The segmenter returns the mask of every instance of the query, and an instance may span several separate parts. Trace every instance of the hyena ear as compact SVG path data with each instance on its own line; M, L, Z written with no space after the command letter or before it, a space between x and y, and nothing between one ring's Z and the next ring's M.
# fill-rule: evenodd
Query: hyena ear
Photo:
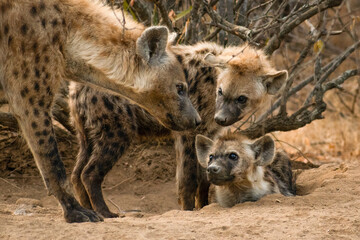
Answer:
M266 74L263 78L263 83L267 90L268 94L273 95L275 95L281 88L287 79L288 78L288 74L287 70L280 70L282 71L277 71L269 73Z
M251 147L255 153L255 163L260 166L270 165L274 158L275 154L275 145L274 141L271 137L267 136L264 136L252 144Z
M207 168L207 166L209 155L210 150L214 143L212 140L200 134L196 136L196 140L195 143L197 158L199 163L203 168Z
M214 67L218 67L225 68L227 66L227 62L226 60L214 55L215 54L209 53L208 54L207 53L203 59L203 60L205 64Z
M136 45L136 52L143 60L151 65L160 65L164 63L167 56L166 51L167 44L168 40L168 28L161 26L154 27L150 27L145 30L137 40Z

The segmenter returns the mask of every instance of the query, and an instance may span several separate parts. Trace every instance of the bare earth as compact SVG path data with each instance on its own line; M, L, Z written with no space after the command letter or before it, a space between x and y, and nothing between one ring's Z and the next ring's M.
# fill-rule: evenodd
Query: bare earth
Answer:
M12 173L8 177L0 178L0 239L156 239L298 239L360 239L360 166L358 161L336 162L324 164L320 167L307 170L298 170L297 186L299 195L295 197L284 197L280 195L270 195L258 201L241 204L229 209L225 209L214 203L200 210L194 211L180 211L177 203L174 178L175 168L173 149L171 144L144 144L136 146L127 157L114 168L107 178L104 187L105 197L114 213L121 211L121 218L107 219L100 223L69 224L64 221L61 210L54 198L47 195L44 187L35 167L30 165L22 175Z

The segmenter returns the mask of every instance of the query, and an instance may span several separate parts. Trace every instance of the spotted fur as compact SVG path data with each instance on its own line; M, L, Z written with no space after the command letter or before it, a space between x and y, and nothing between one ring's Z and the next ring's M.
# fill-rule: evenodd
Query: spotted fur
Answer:
M229 91L224 86L224 95L229 98L236 98L240 95L246 94L249 99L248 104L242 105L243 109L242 114L234 118L240 119L244 113L252 111L264 102L266 102L267 90L263 81L268 79L266 75L275 71L271 66L269 61L262 52L249 46L244 46L224 48L212 43L200 43L193 46L174 46L173 50L178 60L182 64L189 88L188 93L191 101L201 116L202 122L195 130L187 131L170 131L157 122L148 112L120 98L115 98L111 95L98 92L93 89L73 83L69 89L73 97L70 102L71 112L80 143L80 149L77 162L72 176L72 180L78 197L83 206L94 209L106 217L113 217L117 215L110 212L105 203L101 193L101 183L111 167L100 171L103 165L112 166L124 153L130 144L144 138L156 138L164 136L173 136L175 143L177 167L176 175L179 202L183 210L192 210L195 206L195 197L197 207L202 207L208 203L208 190L209 186L203 169L198 166L195 149L195 134L204 134L212 138L221 128L214 120L215 113L220 110L215 108L217 95L217 90L221 84L228 84L234 82L237 89L233 88ZM244 59L247 54L251 59L247 60L258 68L244 68L242 63L221 63L221 60L231 58L238 59ZM117 143L120 144L121 151L106 153L106 149ZM106 133L106 128L113 132L110 139ZM116 131L120 129L123 134L117 135ZM111 107L107 107L107 102L111 102ZM237 84L238 80L243 84ZM239 54L233 57L235 53Z
M187 86L182 68L168 45L168 30L163 27L154 27L144 30L144 26L127 19L125 30L119 20L123 16L119 11L116 17L111 9L93 1L81 0L0 0L0 81L11 108L28 143L49 193L55 196L63 208L66 222L98 221L102 219L94 212L80 206L71 193L66 176L65 169L61 160L53 130L51 108L62 79L70 79L76 81L118 94L129 99L145 108L163 124L173 129L182 130L193 127L201 120L187 96L179 96L178 91L179 86L186 90ZM105 103L105 107L111 108L111 104ZM175 74L171 78L167 77L170 73ZM167 119L170 114L173 120Z

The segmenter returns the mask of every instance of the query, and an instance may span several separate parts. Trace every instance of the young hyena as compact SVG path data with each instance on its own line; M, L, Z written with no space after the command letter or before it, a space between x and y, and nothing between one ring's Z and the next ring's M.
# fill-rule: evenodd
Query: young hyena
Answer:
M275 145L273 140L270 136L265 136L253 143L243 135L228 132L212 140L202 135L197 135L196 140L196 149L198 160L201 166L206 169L207 174L207 178L215 187L215 201L224 207L231 207L238 203L249 201L256 201L266 195L274 193L280 193L286 196L292 196L296 194L295 185L293 181L291 166L289 157L283 152L279 151L275 153Z
M125 152L132 143L145 138L157 138L163 136L174 136L177 159L177 182L179 202L183 210L192 210L195 206L195 195L197 195L196 202L197 207L201 207L207 204L209 183L207 181L202 169L198 167L195 151L195 134L204 134L212 138L221 128L215 121L213 117L219 115L231 119L239 120L246 114L258 108L261 104L266 101L266 97L277 92L287 78L287 71L276 71L261 51L248 46L231 47L225 48L212 43L200 43L194 46L174 46L173 50L183 67L189 87L189 95L192 102L200 114L202 122L194 131L172 132L160 124L147 111L132 104L122 98L99 92L94 89L74 83L70 86L70 103L71 113L78 135L80 146L77 162L72 175L72 180L76 193L83 207L92 208L107 217L114 217L118 215L110 212L104 201L101 191L101 184L105 176L115 163ZM234 110L223 112L224 106ZM230 124L229 119L222 124ZM187 94L185 90L182 94Z
M187 96L180 94L186 90L187 86L182 68L168 44L168 30L163 27L154 27L144 30L143 26L127 19L125 30L121 23L121 13L115 13L110 9L92 1L80 0L0 0L0 80L14 115L17 119L32 152L49 193L55 196L61 204L67 222L97 221L102 220L96 213L80 206L68 190L65 169L59 155L51 120L51 106L61 80L65 78L100 87L129 99L146 109L164 125L172 129L181 130L193 127L199 123L200 118Z

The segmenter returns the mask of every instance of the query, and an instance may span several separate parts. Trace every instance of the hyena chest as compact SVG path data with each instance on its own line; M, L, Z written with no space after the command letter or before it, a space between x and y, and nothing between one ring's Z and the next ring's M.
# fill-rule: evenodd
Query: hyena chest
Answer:
M263 197L263 196L274 193L280 193L278 188L274 180L272 179L263 179L263 178L252 183L252 187L248 193L246 195L244 199L244 201L256 201Z

